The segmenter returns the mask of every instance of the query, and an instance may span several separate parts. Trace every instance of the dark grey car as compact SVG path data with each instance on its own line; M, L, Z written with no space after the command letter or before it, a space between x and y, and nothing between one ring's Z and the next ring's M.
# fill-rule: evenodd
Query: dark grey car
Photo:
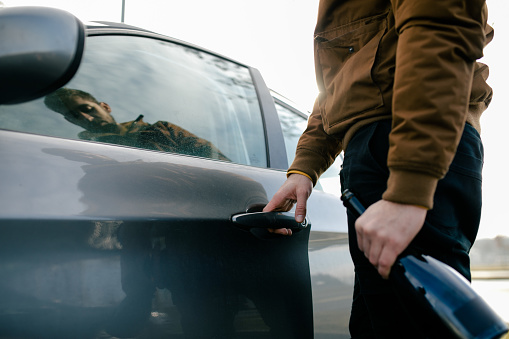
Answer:
M291 213L259 213L280 186L307 116L270 92L257 70L224 57L168 37L121 24L95 23L84 26L69 14L55 9L29 8L0 8L0 74L0 181L0 337L7 338L346 338L354 273L348 251L345 214L339 197L325 192L321 186L337 180L337 167L317 185L309 202L307 224L296 224ZM115 129L107 129L92 122L96 105L114 118ZM266 227L293 227L293 237L274 236ZM89 102L70 102L79 93L89 93Z

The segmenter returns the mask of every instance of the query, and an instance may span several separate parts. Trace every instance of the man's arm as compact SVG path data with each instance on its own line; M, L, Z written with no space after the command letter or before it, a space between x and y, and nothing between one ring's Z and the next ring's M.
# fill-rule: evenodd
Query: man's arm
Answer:
M434 192L439 179L445 176L455 154L466 121L473 80L475 61L482 56L486 38L485 32L487 13L484 0L441 0L391 0L398 37L392 111L393 128L390 134L390 146L388 158L388 165L390 172L387 189L382 198L391 201L406 204L412 204L432 208Z
M388 158L390 173L387 189L382 200L369 207L356 223L356 230L359 248L384 278L388 277L391 267L400 253L407 247L423 226L427 208L432 208L433 198L438 180L446 174L454 156L465 124L473 78L475 60L481 57L485 37L484 26L486 18L484 1L427 1L393 0L392 5L399 37L396 61L393 104L393 128L390 135L390 148Z

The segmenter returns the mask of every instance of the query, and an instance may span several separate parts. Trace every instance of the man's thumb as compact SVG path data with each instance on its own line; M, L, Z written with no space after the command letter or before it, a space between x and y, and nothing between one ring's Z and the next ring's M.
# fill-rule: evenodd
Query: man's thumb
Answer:
M295 218L296 222L301 223L304 221L306 214L306 204L298 203L297 203L295 211Z

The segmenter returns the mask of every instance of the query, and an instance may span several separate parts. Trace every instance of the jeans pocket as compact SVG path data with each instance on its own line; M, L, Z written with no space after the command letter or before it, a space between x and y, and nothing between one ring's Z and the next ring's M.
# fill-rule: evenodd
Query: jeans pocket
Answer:
M482 182L482 172L484 156L483 144L477 131L471 126L467 124L457 149L456 154L450 166L449 171L468 176L476 179Z
M381 198L382 193L385 191L387 179L389 175L389 171L387 167L388 137L391 127L390 120L376 122L362 128L356 133L349 143L345 153L342 174L344 182L344 187L352 190L361 196L369 204Z

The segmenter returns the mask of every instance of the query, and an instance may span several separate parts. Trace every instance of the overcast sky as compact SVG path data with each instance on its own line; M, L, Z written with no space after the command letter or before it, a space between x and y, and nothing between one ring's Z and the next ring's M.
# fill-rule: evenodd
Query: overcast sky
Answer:
M203 0L185 1L125 0L125 23L141 27L198 45L255 67L260 70L268 86L310 110L317 92L314 71L312 44L312 35L316 21L318 0L219 0L213 1ZM509 115L503 105L509 74L506 64L509 23L506 17L509 10L508 2L504 0L487 0L490 11L489 22L495 29L495 40L485 49L485 57L482 61L490 65L491 73L489 83L494 89L495 94L492 104L482 119L482 134L485 150L483 213L479 238L509 235L509 220L504 212L509 208L509 182L507 154ZM5 6L21 6L32 5L62 8L74 14L84 21L121 21L122 0L1 0Z

